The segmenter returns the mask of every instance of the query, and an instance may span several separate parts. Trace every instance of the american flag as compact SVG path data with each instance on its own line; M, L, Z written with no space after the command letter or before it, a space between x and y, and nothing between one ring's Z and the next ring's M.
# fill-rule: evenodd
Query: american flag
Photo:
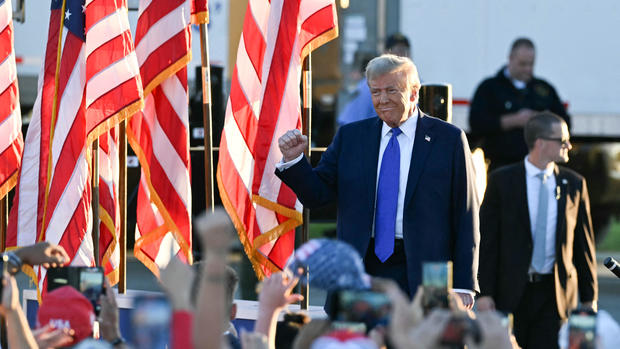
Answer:
M119 122L142 108L142 95L140 75L131 37L125 0L52 0L47 45L41 73L39 74L38 95L33 108L32 119L27 133L22 165L16 194L10 216L7 237L7 246L22 246L45 240L63 246L71 258L71 265L94 265L93 242L90 234L92 225L90 172L91 142ZM36 268L31 276L38 278L40 287L45 281L45 268Z
M190 165L187 74L186 65L191 60L190 49L191 42L190 23L190 3L184 0L153 0L140 2L136 36L136 50L144 86L145 102L144 110L132 117L127 129L128 139L141 164L141 177L138 190L137 207L136 241L134 247L134 255L148 267L155 275L159 275L159 267L166 266L172 254L176 254L188 263L192 263Z
M119 184L120 175L119 160L119 128L115 127L99 137L99 207L98 209L100 222L99 223L100 230L99 239L99 257L100 265L104 268L104 272L112 286L119 282L120 247L119 249L120 223Z
M232 75L231 91L227 106L223 133L221 138L217 179L222 201L236 228L241 241L258 277L262 278L283 268L294 247L294 228L302 222L301 205L292 191L274 175L275 165L282 157L277 144L278 137L288 130L301 127L299 90L302 60L309 52L337 36L337 20L334 0L249 0L242 33L238 48L236 65Z
M23 140L21 130L21 117L18 90L16 64L13 49L13 32L11 0L0 0L0 199L4 197L16 184L23 148Z
M208 23L209 21L208 3L207 0L189 0L191 7L191 20L193 24L197 24Z

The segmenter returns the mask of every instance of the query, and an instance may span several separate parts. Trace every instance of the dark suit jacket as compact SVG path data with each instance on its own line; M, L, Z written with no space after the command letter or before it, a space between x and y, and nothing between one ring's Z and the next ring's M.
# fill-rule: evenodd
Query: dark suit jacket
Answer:
M482 295L492 296L499 310L511 312L516 309L525 287L533 250L533 245L527 198L525 165L522 161L499 169L491 173L480 212L481 228L480 273L479 278ZM584 178L572 170L556 166L555 171L558 200L556 234L556 261L553 269L557 307L561 317L565 319L569 311L577 306L577 291L582 302L597 300L596 259L587 188Z
M475 190L473 166L467 140L463 131L456 127L440 120L420 113L417 124L411 162L406 190L403 216L403 234L410 290L414 293L421 282L421 262L453 260L454 288L477 290L477 262L479 237L478 214L479 205ZM366 252L371 236L374 213L378 161L382 122L379 118L375 117L342 126L316 168L312 169L307 160L300 161L290 168L281 172L276 170L276 175L295 192L303 205L308 208L318 207L337 199L337 238L352 244L363 257Z

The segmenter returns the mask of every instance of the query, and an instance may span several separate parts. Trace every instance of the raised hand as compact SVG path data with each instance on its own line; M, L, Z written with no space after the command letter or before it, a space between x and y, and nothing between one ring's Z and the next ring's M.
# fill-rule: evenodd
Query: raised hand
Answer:
M283 135L279 138L278 143L281 153L282 153L284 162L287 162L293 160L303 153L306 149L308 145L308 136L303 135L299 130L295 129L288 131Z
M206 251L221 254L225 254L229 250L230 246L234 239L234 228L228 215L224 209L220 207L215 209L213 212L206 212L195 219L195 228L199 234L203 245Z
M70 262L70 258L62 246L56 245L46 241L42 241L32 245L26 246L19 249L15 250L15 254L21 259L24 264L33 265L43 265L45 268L61 266Z

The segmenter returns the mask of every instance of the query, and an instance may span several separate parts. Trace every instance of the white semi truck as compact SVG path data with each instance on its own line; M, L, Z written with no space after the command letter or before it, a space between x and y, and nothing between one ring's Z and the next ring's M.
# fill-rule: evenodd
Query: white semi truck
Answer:
M335 97L340 83L352 69L352 56L356 49L372 46L381 48L381 39L398 29L411 40L413 57L425 82L451 83L454 102L453 123L469 132L468 103L481 80L494 74L506 62L510 44L516 37L527 36L535 42L537 51L535 74L552 83L567 106L572 119L572 135L575 142L570 165L587 177L592 201L592 212L597 232L604 232L610 217L620 211L620 34L620 2L613 0L582 2L574 0L466 0L367 0L351 1L335 0L339 7L340 38L313 53L315 81L313 85L315 105L313 123L320 139L331 140L335 122L329 121L326 132L319 123L325 124L325 116L336 117ZM18 63L18 76L24 119L28 118L28 108L34 103L37 79L47 39L49 12L49 1L31 0L12 0L15 8L24 5L25 23L15 23L15 50ZM209 0L210 16L209 32L211 61L224 68L224 79L229 80L248 0ZM193 45L193 60L188 71L190 81L195 79L193 67L200 65L199 43ZM137 11L129 10L130 22L135 27ZM137 9L138 0L128 0L130 9ZM224 89L224 103L228 92Z

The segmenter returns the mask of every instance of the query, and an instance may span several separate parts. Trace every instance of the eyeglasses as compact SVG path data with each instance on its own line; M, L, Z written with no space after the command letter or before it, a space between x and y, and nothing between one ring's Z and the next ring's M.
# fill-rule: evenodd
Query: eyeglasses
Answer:
M570 140L568 139L557 138L551 137L538 137L541 139L546 140L559 142L562 146L567 146L570 144Z

